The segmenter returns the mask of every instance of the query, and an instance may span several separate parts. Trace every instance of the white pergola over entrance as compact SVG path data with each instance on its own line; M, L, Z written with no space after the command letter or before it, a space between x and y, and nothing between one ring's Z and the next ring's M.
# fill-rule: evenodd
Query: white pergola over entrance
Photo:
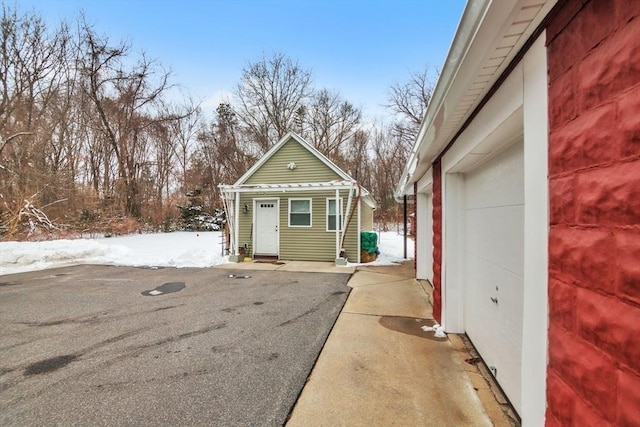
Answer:
M268 194L297 192L315 190L336 190L336 199L340 199L339 190L348 190L349 194L345 212L351 212L354 196L358 196L362 189L355 180L335 180L335 181L312 183L292 183L270 184L250 184L220 185L221 192L225 210L227 213L227 221L231 238L230 249L230 254L239 255L239 229L237 226L240 209L240 198L236 196L239 193L261 193ZM341 247L347 227L337 227L335 232L336 238L336 259L340 257Z

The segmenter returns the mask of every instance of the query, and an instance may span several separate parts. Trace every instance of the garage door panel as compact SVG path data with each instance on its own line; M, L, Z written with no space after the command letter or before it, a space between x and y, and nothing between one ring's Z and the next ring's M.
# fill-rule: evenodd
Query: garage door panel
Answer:
M521 373L520 364L521 366L521 359L512 356L518 351L520 347L515 345L513 342L502 334L498 336L498 345L501 351L496 354L494 362L490 365L496 367L495 376L500 385L507 395L516 409L520 409L520 395Z
M468 275L466 282L471 285L467 288L466 295L466 316L465 321L467 333L472 340L480 343L489 342L493 333L492 329L499 322L498 309L491 299L495 292L495 281L492 279L496 276L498 267L477 256L467 253L467 271Z
M524 171L524 148L522 142L510 146L502 152L488 161L480 165L472 171L465 174L465 201L467 209L501 206L524 203L524 179L513 179ZM494 191L486 191L490 188Z
M496 368L495 375L499 381L501 386L508 394L513 401L519 393L517 386L520 376L520 360L512 355L520 348L510 339L504 334L500 332L497 320L495 323L479 325L478 330L474 338L467 332L477 350L482 355L487 366ZM502 351L495 352L496 347Z
M466 250L471 253L484 258L488 261L521 276L524 274L523 267L524 245L516 242L523 242L524 230L524 205L519 205L513 206L466 210L465 220L466 240ZM504 244L512 240L513 244Z
M524 251L524 192L523 143L519 142L507 148L501 153L464 175L463 235L464 251L463 273L465 301L465 330L487 364L494 367L497 379L516 409L520 410L522 348Z
M510 272L504 271L504 279L499 286L499 290L497 293L498 303L500 310L500 320L502 323L502 328L507 338L516 345L518 346L518 355L521 351L522 341L523 320L522 316L523 308L523 292L524 282L522 276L517 276Z

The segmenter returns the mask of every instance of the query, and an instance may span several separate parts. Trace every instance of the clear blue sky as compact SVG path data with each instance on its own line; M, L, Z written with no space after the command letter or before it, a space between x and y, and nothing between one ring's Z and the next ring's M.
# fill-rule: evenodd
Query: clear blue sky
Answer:
M131 42L135 50L143 51L173 71L173 82L182 85L197 99L206 101L205 108L212 110L220 99L221 94L230 93L239 81L243 67L275 52L283 52L304 67L312 70L315 87L339 91L345 99L360 107L369 118L382 117L389 86L395 82L407 81L409 71L418 71L429 65L441 68L465 4L463 0L185 0L17 0L18 10L36 9L50 24L65 20L72 23L83 9L89 22L93 23L98 33L106 35L114 42L125 39Z

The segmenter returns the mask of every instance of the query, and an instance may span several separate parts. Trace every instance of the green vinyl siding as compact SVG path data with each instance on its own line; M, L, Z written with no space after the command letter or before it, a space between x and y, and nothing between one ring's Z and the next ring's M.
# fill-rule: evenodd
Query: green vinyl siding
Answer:
M317 191L297 191L270 193L240 193L239 234L239 246L243 247L246 242L248 247L247 255L253 254L253 241L254 233L252 229L254 214L253 198L268 199L277 199L279 203L279 258L285 260L326 261L335 261L336 233L331 231L326 231L327 225L327 199L335 198L335 190L319 190ZM289 227L289 198L296 199L312 199L312 227ZM357 206L347 231L347 235L343 246L346 251L346 255L350 262L355 262L359 261L358 246L358 235ZM340 190L340 196L343 201L343 210L347 207L349 190ZM249 207L249 212L245 214L242 208L246 203ZM349 212L344 212L344 218L345 224L349 216ZM356 202L354 197L352 204Z
M264 199L278 199L278 197L270 197L269 195L242 193L237 193L240 197L240 205L238 227L239 225L239 247L244 247L245 243L247 247L246 255L253 255L253 229L254 205L253 201L254 197ZM243 208L245 204L249 207L249 211L245 212Z
M324 191L293 192L281 197L280 224L287 224L288 218L288 210L282 208L285 199L292 198L312 198L312 228L283 227L280 228L280 258L287 260L335 261L336 233L327 231L327 198L335 198L335 191L323 190ZM357 234L357 223L354 216L344 245L348 256L353 260L357 253L357 242L354 238ZM344 190L339 193L343 200L343 207L347 205L348 191Z
M252 256L255 234L253 228L253 222L255 217L254 206L254 199L277 200L279 209L278 246L279 259L287 260L334 261L336 254L336 231L327 231L327 199L334 199L336 195L335 189L325 189L298 191L283 188L282 191L262 191L238 193L240 208L238 226L238 247L247 246L247 254ZM324 183L345 179L292 136L241 184L278 184ZM290 226L289 199L311 199L311 226ZM358 211L357 205L347 231L347 235L342 246L345 250L347 258L352 262L359 262L358 244L359 242ZM340 190L343 212L343 227L347 227L350 212L345 212L348 202L349 190ZM303 221L302 212L294 213L294 224ZM244 212L245 203L249 208L249 212ZM356 203L354 191L352 204ZM288 167L295 163L295 168Z
M374 210L370 206L365 203L361 203L361 231L373 231L373 214Z
M353 215L346 231L346 238L343 246L346 251L346 256L350 262L359 262L359 255L358 251L359 241L358 216L358 208L355 196L355 190L352 202L352 209L355 209ZM350 212L346 212L348 201L349 190L342 192L341 196L343 201L343 208L344 212L343 221L343 230L347 225L347 220L349 222Z
M304 183L326 182L334 180L343 179L341 177L307 149L295 140L291 138L258 169L245 181L245 184L271 184ZM286 166L291 163L295 163L295 169L290 169Z

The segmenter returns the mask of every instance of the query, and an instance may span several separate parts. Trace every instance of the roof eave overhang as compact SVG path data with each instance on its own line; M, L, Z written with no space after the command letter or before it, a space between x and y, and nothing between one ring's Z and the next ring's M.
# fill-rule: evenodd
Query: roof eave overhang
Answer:
M511 62L531 35L553 7L558 0L521 0L507 3L494 0L470 0L465 8L452 43L404 170L394 194L398 201L404 195L413 194L413 183L422 178L436 159L440 156Z
M329 181L331 182L308 183L286 184L249 184L219 185L219 187L222 191L231 192L270 192L309 191L332 190L347 190L354 189L358 184L354 181Z
M377 204L369 192L358 184L355 180L346 180L344 181L336 181L313 183L279 184L232 184L234 185L223 184L217 185L223 193L233 194L234 193L262 193L266 194L308 191L347 190L353 190L359 187L361 192L361 200L373 209L377 209Z

